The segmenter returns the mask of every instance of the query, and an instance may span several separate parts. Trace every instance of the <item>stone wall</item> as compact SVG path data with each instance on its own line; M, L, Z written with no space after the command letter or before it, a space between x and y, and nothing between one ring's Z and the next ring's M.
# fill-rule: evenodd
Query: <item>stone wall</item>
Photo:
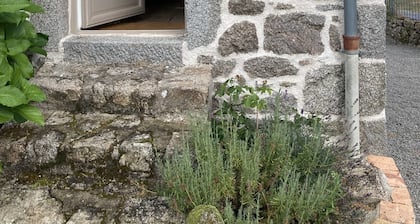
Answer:
M170 60L170 64L192 66L199 64L209 64L213 66L212 73L215 82L223 81L230 77L238 76L249 85L254 85L265 81L277 91L281 91L285 101L296 110L324 115L331 124L333 134L343 134L342 123L344 100L344 76L342 48L343 20L343 0L185 0L186 24L186 33L183 39L171 42L170 48L163 48L161 37L154 46L153 37L116 35L108 36L91 36L75 35L61 39L67 32L62 31L67 25L60 26L60 30L50 29L48 24L52 21L68 25L67 14L49 6L61 0L50 0L42 2L47 9L47 14L34 19L42 31L51 34L51 51L59 50L57 40L62 40L64 49L64 60L82 63L109 63L126 61L131 63L149 58L154 62L162 62ZM386 10L383 0L358 0L359 31L361 35L360 64L360 95L362 127L361 131L363 150L380 151L385 145L385 45ZM147 50L141 47L147 37ZM111 53L105 52L129 52L129 54ZM121 41L106 41L109 39Z
M406 43L416 45L420 45L420 21L419 21L404 17L388 17L387 20L387 27L386 31L387 35L396 40L402 43Z
M183 58L185 64L191 64L200 63L213 65L213 77L215 81L222 81L230 77L239 76L251 86L266 81L277 91L281 92L284 100L298 111L325 115L327 122L331 124L333 134L343 134L342 121L344 113L344 74L342 49L343 21L343 1L304 0L300 1L276 0L267 1L259 0L224 0L221 4L221 22L215 40L208 45L192 49L184 47ZM358 1L359 31L361 35L360 64L360 94L362 151L379 151L386 145L385 136L385 26L386 9L383 1L378 0L372 1Z

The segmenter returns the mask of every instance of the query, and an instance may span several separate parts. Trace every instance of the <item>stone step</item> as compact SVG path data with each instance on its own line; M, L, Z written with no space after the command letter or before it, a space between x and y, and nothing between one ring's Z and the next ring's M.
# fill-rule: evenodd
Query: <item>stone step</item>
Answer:
M46 62L31 81L42 87L48 97L47 101L38 104L45 114L45 126L41 127L28 122L22 124L8 123L0 127L0 159L4 171L0 175L0 223L70 224L81 223L149 223L166 224L184 223L184 216L170 209L167 200L156 193L159 175L157 166L160 161L173 152L181 139L181 132L188 129L189 119L195 117L207 117L207 104L210 80L210 68L206 66L198 67L174 68L149 64L96 66Z
M40 86L47 93L48 100L39 106L45 109L87 113L92 112L114 113L125 114L136 114L144 116L158 116L171 113L186 114L192 111L206 111L208 95L211 77L211 68L207 66L178 68L171 68L160 65L147 64L125 65L104 65L98 66L47 62L38 72L32 82Z
M0 160L5 165L4 170L13 176L35 171L42 175L47 174L55 176L70 176L81 173L115 178L117 179L121 177L147 179L154 177L154 170L156 166L156 161L171 150L171 145L181 131L187 129L187 118L177 115L168 115L161 117L152 117L146 116L97 113L77 114L65 111L46 111L46 124L43 128L29 123L4 125L0 130Z
M65 61L73 63L92 64L100 64L121 63L128 64L135 63L139 61L148 61L153 63L157 63L178 66L182 66L182 53L183 37L178 35L157 37L147 37L136 35L71 35L66 38L62 42Z
M78 223L142 223L173 224L184 223L184 216L169 208L168 201L157 194L157 163L174 150L179 143L181 137L179 133L187 128L187 119L178 115L168 115L161 117L98 113L73 113L66 111L45 111L46 123L43 128L30 123L16 124L6 124L0 128L0 159L3 165L3 173L0 173L0 219L7 223L73 224Z

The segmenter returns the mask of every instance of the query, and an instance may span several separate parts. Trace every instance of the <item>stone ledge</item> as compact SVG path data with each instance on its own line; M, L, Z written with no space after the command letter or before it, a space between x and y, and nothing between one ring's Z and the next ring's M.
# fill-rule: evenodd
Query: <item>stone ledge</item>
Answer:
M405 184L395 163L394 159L388 157L369 155L367 158L368 162L373 166L378 168L386 177L387 183L391 190L391 197L390 201L382 201L379 205L379 218L373 224L415 224L415 217L414 210L410 195L406 185Z
M183 38L175 36L163 37L147 37L116 35L109 36L93 35L72 35L63 40L64 56L64 60L72 63L95 64L113 64L117 63L128 64L144 61L155 63L162 63L174 66L182 66L182 48Z

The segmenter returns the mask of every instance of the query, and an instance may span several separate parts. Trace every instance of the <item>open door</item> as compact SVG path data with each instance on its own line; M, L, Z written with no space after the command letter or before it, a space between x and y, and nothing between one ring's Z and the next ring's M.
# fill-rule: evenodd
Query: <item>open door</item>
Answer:
M82 29L89 28L99 25L111 22L133 16L145 13L145 0L81 0L82 18Z

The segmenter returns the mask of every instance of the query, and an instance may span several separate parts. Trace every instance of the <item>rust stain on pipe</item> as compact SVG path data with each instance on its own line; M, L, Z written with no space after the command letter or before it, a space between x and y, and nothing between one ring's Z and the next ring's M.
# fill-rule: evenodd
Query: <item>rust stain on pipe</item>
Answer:
M344 50L349 51L359 50L360 46L360 35L354 36L349 36L343 35L343 40Z

